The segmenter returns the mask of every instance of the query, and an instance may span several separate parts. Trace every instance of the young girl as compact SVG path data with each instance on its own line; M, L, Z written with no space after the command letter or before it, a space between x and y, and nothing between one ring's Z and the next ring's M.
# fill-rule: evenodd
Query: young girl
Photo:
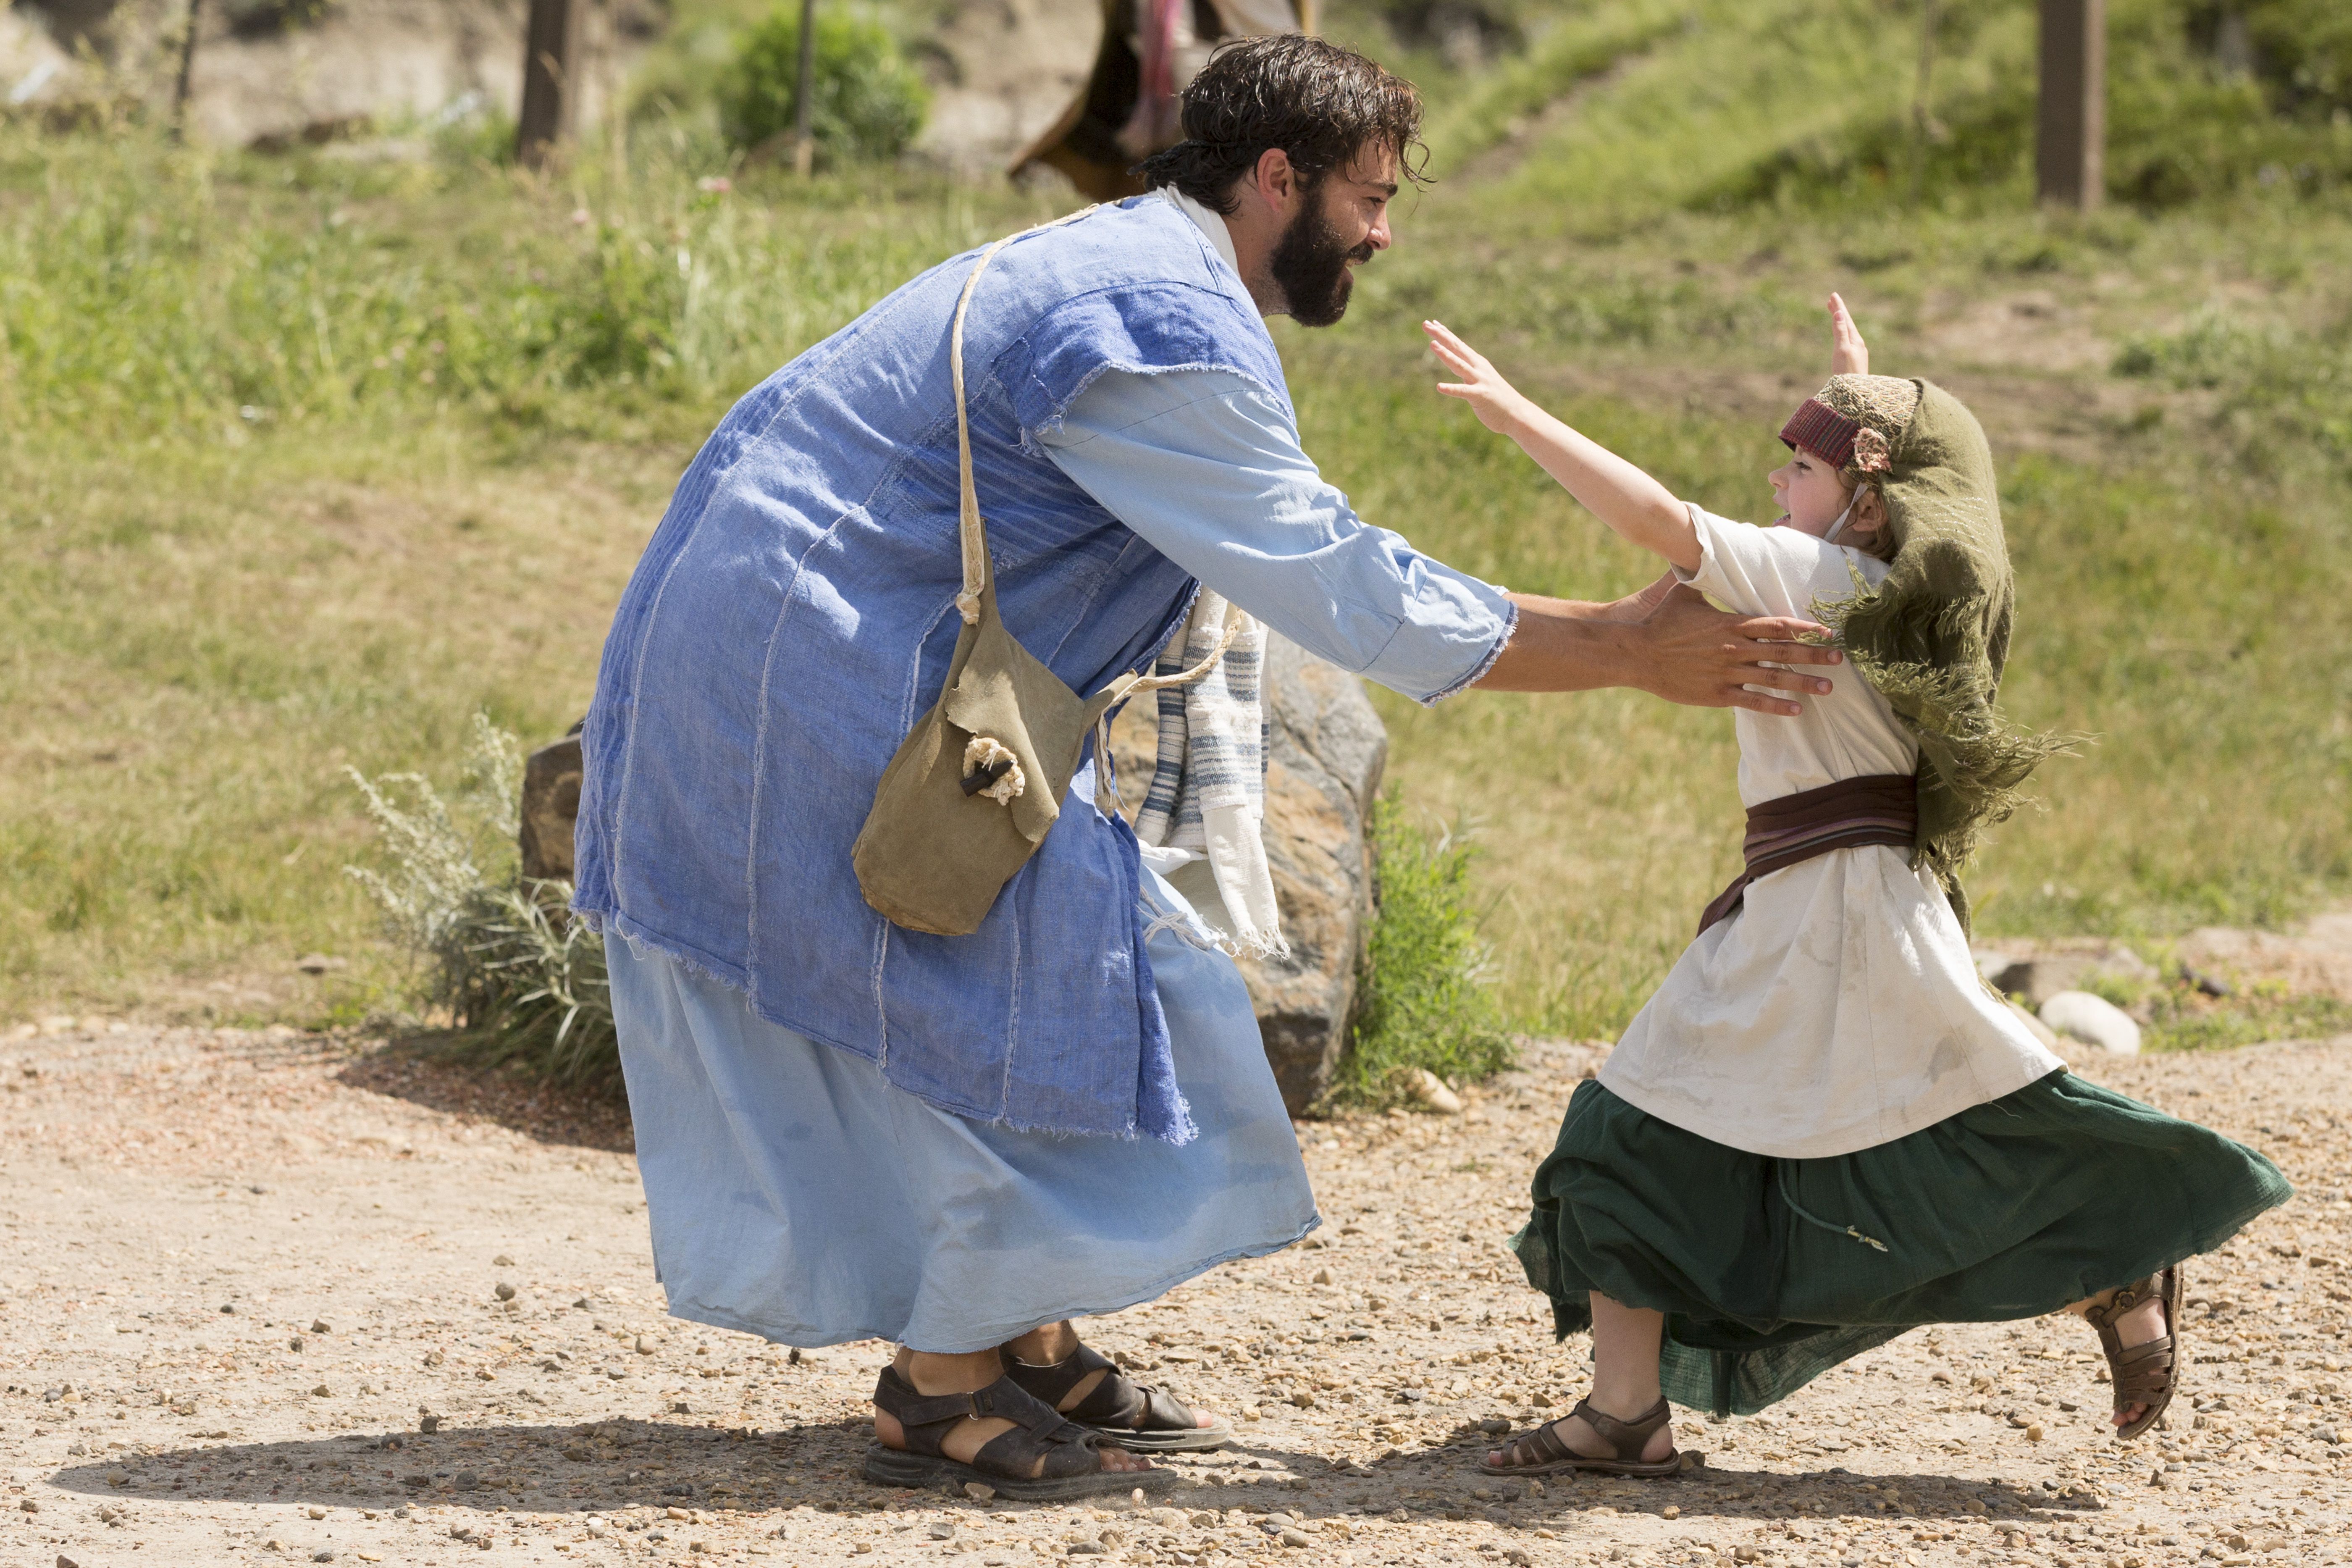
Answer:
M2095 1326L2112 1370L2114 1426L2127 1439L2152 1426L2177 1389L2182 1259L2208 1251L2290 1193L2275 1167L2253 1151L2071 1076L1976 974L1958 877L1982 829L2010 814L2015 787L2059 742L2017 731L1993 707L2011 631L2011 583L1989 446L1969 411L1934 384L1867 374L1867 347L1834 294L1832 379L1781 428L1790 459L1769 477L1783 515L1763 529L1713 517L1537 407L1441 323L1423 325L1455 382L1439 386L1518 445L1615 532L1666 559L1679 582L1741 613L1819 617L1833 627L1855 673L1793 718L1737 714L1747 870L1702 913L1698 936L1625 1033L1600 1076L1572 1094L1555 1150L1534 1175L1532 1219L1513 1243L1531 1282L1552 1298L1557 1332L1592 1331L1594 1386L1571 1415L1488 1454L1487 1473L1533 1475L1570 1468L1656 1477L1677 1470L1667 1400L1729 1415L1759 1412L1841 1361L1924 1323L2017 1320L2065 1308Z

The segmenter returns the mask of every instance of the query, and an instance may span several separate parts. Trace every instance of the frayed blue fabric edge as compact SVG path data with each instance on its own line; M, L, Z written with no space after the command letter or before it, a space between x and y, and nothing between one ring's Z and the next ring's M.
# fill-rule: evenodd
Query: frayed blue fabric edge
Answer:
M731 967L655 931L619 910L585 908L575 901L570 911L606 942L617 933L640 958L649 950L716 984L744 995L755 1017L866 1062L879 1064L881 1058L765 1010L752 994L746 976ZM1061 1139L1111 1138L1133 1141L1148 1135L1132 1116L1121 1128L1098 1130L1052 1126L1029 1122L928 1094L890 1078L887 1065L880 1067L886 1084L940 1110L976 1124L1002 1128L1025 1135ZM1198 1136L1188 1112L1180 1109L1179 1118L1161 1141L1181 1148Z
M1505 602L1506 613L1504 627L1493 645L1472 669L1454 682L1425 698L1416 700L1423 707L1431 707L1475 685L1488 674L1514 638L1519 619L1519 607L1507 598Z
M1183 1267L1106 1304L1072 1306L1034 1321L1004 1324L968 1342L934 1346L907 1346L922 1353L961 1354L993 1349L1043 1324L1071 1319L1107 1316L1160 1298L1172 1289L1228 1262L1270 1255L1297 1245L1323 1224L1319 1213L1311 1216L1306 1226L1286 1239L1234 1248ZM673 1300L667 1307L667 1316L712 1327L756 1335L773 1342L801 1349L821 1349L876 1339L895 1345L907 1343L893 1330L875 1328L827 1331L802 1326L776 1328L761 1325L721 1311L696 1307L682 1308Z

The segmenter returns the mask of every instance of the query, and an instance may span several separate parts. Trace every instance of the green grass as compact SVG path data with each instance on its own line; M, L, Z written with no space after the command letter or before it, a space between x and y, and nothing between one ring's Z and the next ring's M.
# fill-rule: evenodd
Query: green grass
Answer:
M2322 1038L2352 1031L2352 1001L2331 995L2296 993L2277 980L2260 980L2233 987L2227 996L2208 995L2189 977L2176 974L2171 978L2146 983L2098 976L2088 983L2090 990L2143 1019L2143 1046L2149 1050L2192 1050L2227 1048L2267 1040Z
M413 978L341 866L375 852L346 766L456 780L475 711L537 742L582 712L612 604L692 447L735 395L929 260L1055 210L1051 197L863 170L813 184L739 170L730 194L702 187L729 166L709 139L658 118L551 182L464 157L398 167L180 153L134 132L108 142L0 127L0 1017L110 1008L232 1019L350 1017L403 1003ZM1450 83L1433 111L1440 184L1401 211L1399 247L1368 269L1348 321L1326 333L1279 331L1309 449L1366 513L1454 563L1523 590L1605 597L1654 574L1511 449L1431 393L1412 322L1442 313L1570 417L1719 512L1760 519L1779 420L1823 373L1818 300L1833 287L1855 302L1883 371L1934 376L1970 401L1994 437L2021 592L2008 700L2023 720L2100 737L2039 782L2043 805L1999 831L1972 883L1988 932L2168 935L2200 923L2281 923L2352 890L2352 200L2327 181L2217 180L2187 199L2073 219L2032 212L2016 169L1938 174L1917 206L1864 154L1907 114L1916 37L1899 14L1859 4L1654 6L1608 0L1528 16L1528 55ZM1382 694L1396 780L1423 816L1467 823L1481 848L1465 887L1494 950L1492 994L1512 1026L1608 1036L1659 979L1737 858L1736 758L1727 716L1603 693L1558 698L1465 696L1426 711ZM1992 7L1956 34L1937 81L1953 117L2015 44ZM311 950L352 957L352 969L311 980L291 964Z

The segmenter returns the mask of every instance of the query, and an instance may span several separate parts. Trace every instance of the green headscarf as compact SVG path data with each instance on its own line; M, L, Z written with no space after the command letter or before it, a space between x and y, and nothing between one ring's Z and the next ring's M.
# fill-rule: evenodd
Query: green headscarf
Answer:
M1914 863L1933 868L1967 931L1971 913L1960 879L1986 829L2007 819L2022 801L2018 788L2043 759L2067 750L2071 737L2021 729L2000 712L1996 700L2011 635L2014 591L1990 447L1977 419L1958 399L1931 383L1912 380L1916 404L1898 425L1886 416L1912 399L1883 395L1883 377L1839 376L1815 400L1839 409L1865 429L1853 458L1862 480L1875 483L1885 501L1896 550L1885 582L1874 589L1856 572L1854 596L1814 606L1855 668L1884 696L1918 742L1918 839Z

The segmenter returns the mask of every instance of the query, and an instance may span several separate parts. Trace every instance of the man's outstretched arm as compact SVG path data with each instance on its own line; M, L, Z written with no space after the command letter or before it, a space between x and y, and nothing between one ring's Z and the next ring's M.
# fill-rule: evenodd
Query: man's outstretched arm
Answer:
M1363 523L1297 446L1285 409L1260 390L1228 372L1190 371L1150 376L1110 371L1080 395L1042 445L1066 473L1121 521L1208 585L1318 656L1425 702L1462 689L1572 691L1628 685L1678 702L1793 714L1794 703L1739 690L1745 682L1810 694L1829 689L1819 679L1759 667L1759 658L1809 665L1836 662L1834 651L1769 640L1820 633L1809 622L1724 616L1666 578L1620 602L1588 604L1502 592L1421 554L1399 536Z
M1832 688L1828 679L1774 665L1824 666L1843 661L1838 650L1795 640L1826 634L1818 625L1795 618L1739 616L1717 611L1687 587L1603 605L1512 594L1518 614L1516 634L1474 689L1509 691L1568 691L1628 686L1684 705L1740 708L1790 717L1803 710L1795 700L1746 689L1754 686L1805 694L1824 694Z

